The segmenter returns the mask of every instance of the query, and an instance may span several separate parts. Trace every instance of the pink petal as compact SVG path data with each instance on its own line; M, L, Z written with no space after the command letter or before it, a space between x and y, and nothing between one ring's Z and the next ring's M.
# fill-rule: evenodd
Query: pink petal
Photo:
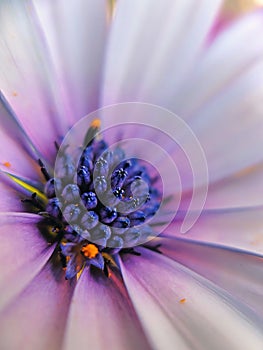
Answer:
M45 28L42 28L43 18L39 19L38 9L43 9L43 16L47 16L46 11L50 11L55 6L53 1L45 2L45 12L41 2L11 0L1 4L1 17L2 39L0 47L0 55L1 63L0 74L3 90L6 97L19 117L22 125L34 143L47 159L52 160L55 154L54 141L59 141L71 125L73 119L83 117L78 113L86 113L90 110L82 108L88 95L93 94L89 101L96 96L97 91L94 87L95 81L98 77L98 68L101 62L98 56L102 53L101 47L104 42L99 40L97 54L89 38L89 46L81 45L75 38L80 38L80 32L75 23L79 25L82 32L80 40L84 42L84 34L89 33L91 39L105 28L105 19L103 15L106 6L104 2L96 6L95 11L89 11L86 17L87 6L78 7L74 3L74 9L78 9L80 15L76 17L72 9L73 2L62 3L58 10L59 15L51 20L50 16L47 21L49 26L52 20L52 26L61 26L60 34L57 39L62 42L61 34L63 33L63 41L67 46L67 50L62 51L59 47L61 57L54 56L54 48L50 45L53 38L49 38ZM76 45L81 49L85 46L85 51L75 53ZM63 66L64 59L70 61L70 65ZM88 62L88 58L92 52L93 61ZM82 72L86 69L90 74L91 78ZM80 56L82 64L81 70L79 70ZM84 93L89 85L89 94ZM64 10L68 14L64 19ZM67 77L63 75L64 71L68 73ZM65 81L68 85L65 93ZM81 108L77 108L81 100ZM67 32L64 27L63 22L67 27ZM97 27L90 28L96 23ZM86 85L81 84L85 79ZM74 62L74 53L77 57ZM75 22L70 22L73 17ZM100 39L104 38L101 33ZM93 67L95 61L97 66Z
M1 67L0 72L2 87L4 94L18 116L22 125L25 129L30 138L48 160L55 152L53 141L57 140L60 132L59 128L56 124L58 117L56 105L51 93L51 87L55 89L55 80L44 43L39 31L38 25L33 11L31 2L13 0L1 4L1 15L2 37L0 48Z
M249 253L238 249L228 248L223 245L199 242L185 239L163 237L159 239L162 244L160 249L166 255L208 279L216 284L231 294L236 300L249 306L261 319L263 315L263 303L262 305L263 292L261 287L263 282L263 273L262 269L263 255Z
M0 191L1 195L0 202L0 212L8 212L12 211L16 212L20 212L25 210L25 208L21 201L21 199L16 190L11 187L4 182L0 181ZM0 176L0 180L2 180L2 176Z
M61 349L61 345L72 292L72 286L69 281L65 281L64 277L64 273L57 273L50 261L41 271L24 289L14 301L0 313L0 349L44 350L48 349L53 350Z
M34 161L42 157L35 148L31 141L14 114L10 106L0 91L0 116L1 120L0 137L1 141L0 154L0 168L11 171L18 172L20 175L29 176L33 179L39 178L39 168Z
M46 241L41 234L37 225L39 224L40 218L38 215L22 213L0 213L0 224L1 247L0 264L1 268L0 281L0 310L14 299L40 271L50 257L54 249L54 247L48 245Z
M150 349L146 341L139 324L124 287L115 279L109 278L108 280L104 275L92 276L86 268L78 282L74 293L71 305L67 327L65 340L63 349L82 349L80 348L117 350Z
M248 251L262 253L263 251L263 227L262 214L263 206L258 207L233 209L205 210L196 223L187 233L184 237L191 240L192 239L204 242L216 243L227 246L248 250ZM180 219L172 224L165 232L170 236L183 237L180 233L180 225L181 227Z
M263 164L258 164L258 165L246 168L242 171L233 175L232 177L229 177L210 186L206 203L204 208L226 208L256 206L263 205Z
M127 289L153 349L223 349L243 349L251 348L261 350L263 338L259 330L261 326L255 315L251 314L245 305L237 303L234 298L211 282L164 256L141 249L142 257L129 256L125 258L122 269L124 279Z
M247 208L247 209L263 205L263 162L249 166L237 172L209 185L208 189L207 198L203 210L218 209L230 210L237 209ZM182 197L181 208L186 211L189 205L190 195L194 192L191 189L188 193L184 192ZM202 198L205 189L201 187L199 188L195 188L195 203L200 203L200 198ZM199 207L195 205L194 209L200 209L200 205Z

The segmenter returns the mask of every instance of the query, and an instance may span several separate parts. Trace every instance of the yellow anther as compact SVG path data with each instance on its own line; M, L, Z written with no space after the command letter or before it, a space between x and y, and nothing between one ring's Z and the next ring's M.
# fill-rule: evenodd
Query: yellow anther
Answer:
M107 253L103 252L102 255L105 260L109 262L107 263L110 263L112 266L117 267L117 266L113 258Z
M95 258L99 251L97 247L93 244L89 244L87 245L83 247L82 247L81 251L84 255L85 257L90 259Z
M29 192L33 194L34 193L36 193L39 199L41 199L45 204L47 201L47 199L44 193L43 193L39 190L33 186L29 184L22 179L21 179L16 176L6 172L4 172L10 179L23 188Z
M101 124L101 123L100 119L94 119L91 124L91 127L96 128L100 128Z

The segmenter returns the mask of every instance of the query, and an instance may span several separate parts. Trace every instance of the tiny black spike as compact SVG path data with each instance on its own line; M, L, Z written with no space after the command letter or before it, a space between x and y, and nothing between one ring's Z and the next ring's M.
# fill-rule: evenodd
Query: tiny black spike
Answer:
M44 176L46 181L50 180L51 177L48 172L44 164L41 160L42 159L38 159L38 162L41 168L41 171Z

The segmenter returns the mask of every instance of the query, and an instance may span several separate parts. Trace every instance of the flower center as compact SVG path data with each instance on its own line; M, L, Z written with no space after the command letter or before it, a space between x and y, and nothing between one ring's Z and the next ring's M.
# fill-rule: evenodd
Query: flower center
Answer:
M97 134L100 123L96 118L91 125L87 133L87 144L82 149L80 158L76 161L67 152L67 146L57 160L56 172L55 177L49 178L42 163L42 171L48 180L45 187L45 194L48 200L45 210L49 218L54 224L53 232L58 232L59 248L61 258L66 269L66 278L73 278L84 266L92 265L105 271L105 264L114 261L114 256L119 253L132 252L134 246L144 244L153 234L152 228L148 223L158 210L161 202L161 193L154 185L156 179L151 176L151 165L139 159L131 158L126 159L124 150L118 147L111 150L105 140L97 138ZM109 255L111 259L104 258Z

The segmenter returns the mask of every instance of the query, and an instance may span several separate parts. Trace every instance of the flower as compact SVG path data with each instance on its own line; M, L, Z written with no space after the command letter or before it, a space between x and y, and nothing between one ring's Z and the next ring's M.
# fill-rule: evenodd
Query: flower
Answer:
M261 349L262 345L262 135L262 44L258 37L263 24L261 11L250 14L216 34L213 30L221 4L220 0L178 1L167 0L153 4L149 0L119 1L111 23L104 1L37 1L5 0L0 3L1 31L1 116L1 212L0 343L2 349L70 349L82 347L120 349ZM89 166L97 166L95 161L107 147L102 143L141 137L148 141L152 135L147 127L138 125L141 109L150 108L150 117L159 125L160 139L153 138L149 154L157 157L154 146L168 142L166 150L183 170L182 182L183 190L178 213L183 215L191 204L189 193L192 176L188 175L186 164L173 140L168 141L160 131L172 129L179 120L175 116L172 123L167 123L167 108L184 119L196 135L206 155L210 179L208 195L201 217L183 237L181 233L182 219L176 218L153 240L135 247L116 239L109 248L102 240L108 241L114 229L126 229L132 220L145 220L150 211L146 201L141 214L120 216L110 207L105 206L90 182ZM78 128L88 138L79 152L83 163L77 174L63 139L69 129L88 114L89 128ZM136 127L125 128L129 113L123 117L121 129L128 131L120 136L112 127L102 140L98 138L99 122L91 112L102 113L105 126L120 120L113 112L130 111L129 101L136 102L131 109L137 122ZM115 197L128 200L119 181L129 179L128 170L136 171L144 165L139 159L128 164L119 163L113 177ZM153 193L153 217L159 205L159 184L155 189L154 170L146 171L139 175ZM97 188L104 192L108 159L102 158L98 165ZM187 138L187 128L179 139L187 150L196 151L194 138ZM193 193L202 200L206 179L199 176ZM84 219L76 205L76 191L89 211ZM175 198L175 189L165 183L164 189ZM192 169L200 165L199 158L190 158ZM104 225L96 236L95 228L99 219ZM63 175L52 177L54 167ZM172 175L168 172L166 176L168 183ZM116 148L108 156L116 156ZM63 183L65 177L71 178L68 183ZM114 105L97 111L101 106ZM164 118L158 118L160 109ZM61 210L68 220L63 220Z

